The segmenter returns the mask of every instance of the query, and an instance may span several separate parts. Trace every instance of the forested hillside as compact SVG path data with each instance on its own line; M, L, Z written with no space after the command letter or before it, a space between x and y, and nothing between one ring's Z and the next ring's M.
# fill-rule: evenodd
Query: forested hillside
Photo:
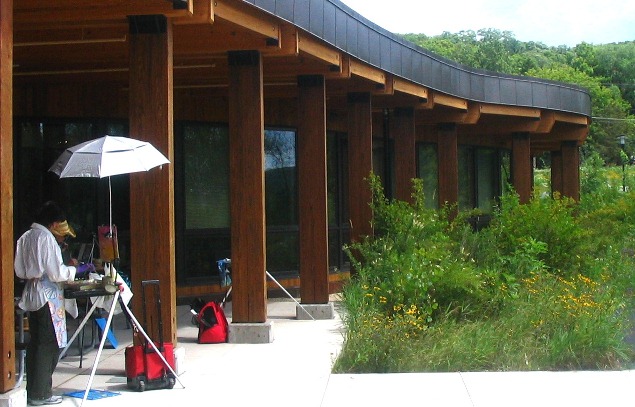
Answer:
M477 31L464 31L429 37L423 34L404 34L406 39L423 48L470 67L518 75L525 75L577 84L588 89L592 99L592 125L586 144L583 149L583 158L588 157L594 152L598 153L607 164L621 164L635 155L635 41L598 45L582 43L574 47L561 46L557 47L550 47L538 42L523 42L515 39L511 32L492 29L482 29ZM626 135L626 144L623 152L618 142L619 135Z

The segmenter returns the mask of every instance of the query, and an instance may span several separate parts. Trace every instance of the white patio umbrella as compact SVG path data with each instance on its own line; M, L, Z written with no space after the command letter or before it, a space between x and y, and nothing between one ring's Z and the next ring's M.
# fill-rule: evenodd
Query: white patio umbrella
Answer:
M72 177L86 177L101 178L108 177L109 185L110 230L112 231L113 224L112 217L112 193L110 177L115 175L146 171L158 166L169 163L169 160L150 143L126 137L106 136L88 141L66 149L49 169L61 178Z

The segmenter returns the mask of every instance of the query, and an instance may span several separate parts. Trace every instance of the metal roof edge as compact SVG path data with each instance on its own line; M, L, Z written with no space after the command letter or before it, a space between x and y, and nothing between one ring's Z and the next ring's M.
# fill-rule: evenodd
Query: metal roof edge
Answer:
M304 30L340 50L372 66L430 89L467 100L487 103L542 108L591 116L591 99L588 90L577 85L533 77L513 75L471 68L424 49L377 25L338 0L242 0Z

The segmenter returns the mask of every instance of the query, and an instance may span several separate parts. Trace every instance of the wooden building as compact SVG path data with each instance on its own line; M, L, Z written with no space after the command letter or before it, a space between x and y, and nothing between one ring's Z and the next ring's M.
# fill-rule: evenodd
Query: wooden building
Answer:
M228 256L233 260L233 323L266 323L267 269L299 290L303 304L326 304L329 300L329 284L347 264L341 252L342 243L371 233L367 177L372 170L382 176L389 197L410 200L412 178L423 177L429 206L458 203L460 207L490 209L504 182L510 181L524 202L532 193L532 156L551 153L553 189L579 199L579 151L589 129L591 104L588 92L572 85L471 69L430 53L378 27L337 0L4 0L0 1L0 226L1 290L6 293L14 289L13 253L15 240L30 224L32 211L46 199L57 199L67 210L71 222L85 239L107 220L107 187L96 179L60 180L46 171L63 148L106 134L127 136L151 142L172 161L161 169L113 178L114 221L119 226L122 254L137 292L143 279L161 280L165 335L176 343L176 298L206 294L215 288L213 261ZM2 393L11 390L15 380L14 315L11 295L2 295L1 341ZM141 307L135 295L133 310Z

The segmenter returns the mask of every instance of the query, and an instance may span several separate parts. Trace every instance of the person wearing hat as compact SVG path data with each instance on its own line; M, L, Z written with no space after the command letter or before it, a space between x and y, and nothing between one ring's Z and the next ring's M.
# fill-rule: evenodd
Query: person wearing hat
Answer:
M27 400L29 405L38 406L62 403L62 396L52 395L52 376L58 361L59 350L67 345L67 336L63 290L63 284L90 272L92 265L68 266L64 264L61 249L56 238L56 233L63 234L62 238L74 231L68 225L63 211L54 201L48 201L38 210L31 226L17 241L14 265L16 276L26 281L18 306L28 312L30 340L27 346L26 364L27 382Z
M68 249L68 245L66 241L67 237L75 238L76 236L75 232L65 219L63 222L59 222L53 227L51 229L52 234L54 235L60 247L64 264L77 267L78 263L77 259L71 258L70 253Z

